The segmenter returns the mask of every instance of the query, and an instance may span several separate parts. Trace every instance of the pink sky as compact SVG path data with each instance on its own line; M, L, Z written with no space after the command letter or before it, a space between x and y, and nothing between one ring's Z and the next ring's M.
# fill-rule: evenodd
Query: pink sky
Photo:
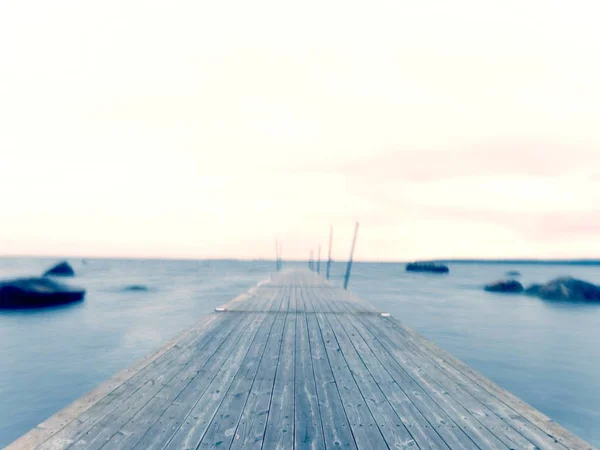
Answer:
M357 258L371 260L398 260L445 257L518 258L600 257L600 59L599 3L592 1L378 1L363 3L305 1L297 4L262 0L256 2L74 1L20 1L0 2L0 254L164 257L273 258L275 238L283 242L285 258L306 258L310 247L326 246L330 223L335 229L334 258L347 258L354 221L361 221Z

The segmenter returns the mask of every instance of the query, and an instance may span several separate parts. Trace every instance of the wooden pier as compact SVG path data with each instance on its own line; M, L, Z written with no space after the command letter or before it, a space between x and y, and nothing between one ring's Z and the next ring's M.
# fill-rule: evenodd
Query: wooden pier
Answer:
M12 444L9 449L116 449L210 449L397 449L589 449L594 448L537 411L404 326L394 318L379 312L311 271L291 270L277 273L273 278L228 303L151 355L121 373L36 427Z

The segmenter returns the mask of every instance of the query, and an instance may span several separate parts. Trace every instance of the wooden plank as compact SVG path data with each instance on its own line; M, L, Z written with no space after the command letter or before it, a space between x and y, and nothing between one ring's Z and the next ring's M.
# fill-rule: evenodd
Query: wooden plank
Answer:
M221 372L222 367L229 364L229 361L237 356L235 350L244 338L248 338L248 333L238 333L238 336L230 339L225 343L226 347L211 361L209 366L200 370L197 374L184 388L177 397L170 402L166 401L161 403L157 398L157 406L160 410L160 416L144 433L134 446L128 448L160 448L168 442L188 415L194 404L206 391L209 386ZM257 317L250 317L250 322L241 324L247 327ZM252 326L248 331L252 333Z
M128 449L133 447L157 421L164 413L170 404L176 401L181 397L185 397L203 392L238 344L244 334L238 333L232 337L230 332L227 336L219 337L211 340L211 346L204 351L197 352L192 356L191 361L182 375L176 377L170 382L126 424L106 443L107 447L114 449ZM239 316L244 318L235 328L242 329L249 325L252 320L252 316Z
M224 366L223 374L217 376L207 391L194 406L187 419L177 431L173 438L168 444L168 448L192 447L196 448L201 442L226 395L234 382L239 379L238 374L243 376L253 370L254 366L258 363L257 359L262 353L274 319L273 315L267 314L259 320L254 322L258 327L253 336L251 342L243 340L235 357L228 366ZM281 297L276 300L282 302Z
M83 448L90 449L97 449L104 445L151 402L156 397L163 393L162 398L175 398L177 393L171 393L173 385L177 387L187 383L208 358L218 350L221 345L239 326L241 317L234 317L229 325L221 327L210 339L203 340L196 346L190 346L180 353L177 358L169 362L168 366L157 371L155 377L149 381L133 395L123 401L118 401L118 407L96 422L98 415L94 415L84 426L80 427L74 438L74 442L70 448L75 449ZM121 432L111 446L115 447L120 439L126 436ZM144 419L149 420L151 416Z
M296 369L295 380L295 418L294 449L316 449L321 446L324 438L319 406L319 400L317 394L312 363L312 358L308 335L308 330L305 318L306 314L306 306L303 298L307 291L301 290L298 294L297 301L298 309L305 311L298 314L296 318L296 334L295 365Z
M290 287L290 293L287 312L288 311L290 313L294 313L298 311L298 300L299 294L301 287L297 284L292 284Z
M370 349L382 363L398 388L389 389L388 398L392 401L399 401L403 407L409 408L411 402L450 447L454 449L466 449L479 448L461 429L462 424L457 424L453 417L449 416L430 396L427 391L406 373L398 363L376 339L368 339L367 345ZM354 317L348 320L359 333L362 338L366 339L370 334L358 318ZM355 342L360 343L360 339Z
M304 319L306 320L313 363L313 367L317 393L319 401L319 407L324 434L324 443L326 448L338 448L357 449L350 427L332 371L328 361L323 340L314 314L305 314Z
M258 337L246 356L241 366L218 409L214 415L205 433L196 447L198 449L212 449L224 447L228 448L232 441L243 410L252 388L270 338L274 322L274 315L269 315L263 325L263 330L259 330Z
M316 312L337 313L374 313L377 311L370 305L346 294L346 292L314 274L310 274L314 277L310 282L314 284L310 289L317 290L312 297ZM332 296L335 296L335 301L331 301Z
M195 416L199 421L201 417L192 415L194 408L201 409L203 404L207 403L206 395L212 395L218 398L224 386L232 379L256 334L257 330L267 315L263 313L245 314L249 321L244 323L242 327L238 327L236 336L229 336L233 340L232 345L234 350L220 368L218 365L211 367L211 372L203 373L196 377L168 407L162 414L154 426L150 428L134 448L162 448L170 442L183 425L189 428L193 428ZM262 306L269 307L271 302L275 300L276 293L272 291L270 300Z
M217 317L214 327L201 334L187 336L184 341L177 344L150 364L146 366L131 378L106 395L85 411L78 415L76 419L65 426L53 436L53 438L39 445L39 449L54 448L57 442L61 442L62 446L70 445L80 439L89 430L102 421L106 416L114 411L125 412L126 407L120 407L126 400L135 401L137 397L145 397L153 392L154 386L163 382L167 377L175 374L168 368L175 368L179 371L189 357L195 344L199 342L209 342L202 339L206 336L209 340L227 326L234 328L236 318L229 318Z
M365 367L358 370L368 372L384 397L393 409L417 444L421 448L430 448L449 449L449 447L435 428L423 415L404 392L383 365L360 334L352 326L353 319L345 315L337 315L330 318L330 322L337 322L353 347L355 353L360 359ZM455 448L475 448L465 435L464 441L471 445L465 445L459 441L460 446Z
M458 371L445 367L436 361L431 352L427 351L423 346L414 344L411 338L404 335L394 321L388 320L384 322L387 326L393 325L394 332L401 335L402 342L406 347L406 351L418 355L421 364L421 368L434 376L444 388L453 391L463 393L466 398L465 407L472 408L476 410L482 406L498 417L502 422L498 423L498 419L493 419L503 434L519 444L523 448L548 448L565 449L565 447L501 402Z
M336 320L334 320L334 315L328 315L324 317L323 323L333 331L333 337L339 346L341 355L345 360L358 387L361 396L375 419L381 433L390 448L396 449L414 449L417 445L413 437L400 418L395 412L366 367L345 333Z
M287 314L283 312L277 316L262 360L253 386L234 433L231 449L260 449L263 443L269 410L271 405L277 368L279 363Z
M487 411L483 411L479 408L469 411L460 400L466 401L463 397L457 399L452 396L433 378L419 369L419 365L408 356L403 354L406 358L398 360L397 346L393 345L395 352L391 353L393 358L399 361L404 372L414 381L446 412L473 442L484 448L530 448L532 444L518 435L513 436L518 443L525 446L520 447L513 441L504 435L498 436L503 424L494 415ZM355 318L359 321L369 320L368 333L376 340L381 341L381 338L388 339L390 338L378 328L380 317L372 315L366 315ZM486 421L480 420L482 416L486 416ZM402 378L406 383L406 377ZM463 442L466 446L469 442ZM399 341L393 344L400 344Z
M420 368L421 360L415 359L398 349L402 342L394 339L374 325L373 320L386 320L383 318L367 317L359 318L369 324L368 328L373 335L393 357L406 372L412 378L447 412L471 439L481 447L491 449L520 448L517 444L513 442L503 434L497 417L483 408L474 408L470 411L463 406L466 402L469 407L469 401L462 392L449 391L439 384L437 380ZM528 443L526 449L532 444Z
M381 449L389 448L373 416L354 379L342 354L334 334L329 326L323 313L316 313L315 316L325 348L328 359L349 424L357 446L365 449L372 448Z
M400 402L401 407L412 409L412 403L451 449L472 449L478 447L463 431L459 425L455 422L454 418L450 416L430 397L428 393L399 366L397 362L376 339L368 339L367 329L358 321L352 321L352 324L369 349L377 358L393 380L392 386L388 387L387 383L382 385L389 391L386 395L391 399ZM386 376L381 375L384 381Z
M491 448L494 444L502 448L498 441L510 448L516 447L521 448L534 448L533 444L513 429L505 426L503 422L489 410L482 409L482 405L474 403L468 393L458 390L456 385L450 385L446 384L442 374L435 374L439 377L430 377L428 373L421 374L417 369L416 376L410 374L422 387L425 382L424 391L435 394L434 398L437 402L440 398L440 389L446 389L445 394L452 392L453 396L444 396L445 407L454 408L452 417L462 417L462 422L466 422L466 428L461 422L456 421L473 440ZM379 317L369 316L370 321L369 330L364 336L370 335L376 339L377 334L381 334L378 327L382 324ZM409 354L408 361L413 362L417 368L422 361ZM406 368L406 359L402 365ZM481 421L481 417L485 417L485 421ZM490 429L488 434L484 428Z
M591 446L576 436L570 433L543 414L473 370L432 343L427 341L415 332L399 324L398 326L405 335L407 342L415 341L414 345L434 359L441 369L451 376L459 383L469 385L470 393L492 409L504 420L508 422L534 443L542 448L546 445L554 445L559 442L562 448L568 448L578 450L591 450Z
M264 436L263 449L269 449L288 450L293 448L294 438L294 405L295 345L296 314L289 313L284 324L283 337L281 348L281 354L275 378L272 397L267 419L267 423ZM290 305L295 304L295 290L293 290L289 300Z
M153 365L168 357L175 347L179 347L189 340L200 338L202 334L217 326L216 323L220 317L214 314L205 317L195 326L185 330L161 347L140 360L130 367L120 372L90 392L64 408L6 447L11 450L26 449L37 447L49 439L56 439L57 434L68 425L74 423L81 414L87 411L108 395L130 384L132 379L138 377L146 371Z
M267 280L262 281L252 288L230 301L221 306L221 308L230 311L248 311L259 312L269 310L273 304L271 303L265 304L264 300L267 298L272 299L275 293L280 293L284 286L278 281L282 279L280 274L271 274Z
M279 300L271 307L271 311L278 311L277 315L270 315L262 327L266 330L265 339L253 347L246 356L234 380L201 441L197 447L198 449L229 448L236 435L243 411L247 405L250 394L254 388L260 389L261 381L266 381L269 390L267 395L262 397L270 398L270 393L272 388L283 327L281 326L276 327L279 318L284 318L279 311L285 309L286 299L285 295L280 295ZM257 382L261 366L263 370L261 377ZM271 319L270 330L267 323ZM259 436L262 438L262 431ZM255 409L254 414L258 414Z
M438 354L438 360L447 361L439 355L443 355L449 360L473 375L473 379L479 379L493 389L497 389L498 395L504 399L516 398L517 403L525 404L525 409L530 409L532 414L526 414L527 419L516 412L518 408L512 409L504 408L500 402L485 402L483 397L476 397L482 390L471 384L462 386L466 392L468 402L475 411L481 412L480 406L487 408L487 414L491 415L492 419L485 422L492 422L497 426L506 442L517 441L522 448L535 448L535 444L543 448L564 448L556 446L559 439L555 440L553 435L544 433L540 434L537 427L523 426L521 425L530 425L529 417L537 417L541 414L518 399L479 375L462 363L441 350ZM568 439L572 448L587 449L591 448L587 443L567 432L559 426L554 424L558 436L564 437L563 443ZM419 343L415 346L420 352L430 347L439 350L435 345L428 342L414 332L401 326L407 333L418 336ZM450 370L446 367L442 372L441 376L446 377L451 376ZM512 426L507 428L495 415ZM480 405L472 402L473 397L481 401ZM378 320L371 317L371 321ZM456 384L458 380L451 380ZM371 323L369 329L373 328Z

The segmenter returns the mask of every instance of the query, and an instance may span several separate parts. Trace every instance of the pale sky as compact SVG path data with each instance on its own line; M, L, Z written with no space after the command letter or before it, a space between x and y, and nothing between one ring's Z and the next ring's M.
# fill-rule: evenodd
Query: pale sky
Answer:
M600 5L599 1L504 0L402 1L162 1L0 0L0 255L274 258L274 239L283 241L284 258L307 258L310 247L327 244L330 223L334 228L334 258L346 259L355 220L361 222L356 257L365 260L402 260L424 258L600 257Z

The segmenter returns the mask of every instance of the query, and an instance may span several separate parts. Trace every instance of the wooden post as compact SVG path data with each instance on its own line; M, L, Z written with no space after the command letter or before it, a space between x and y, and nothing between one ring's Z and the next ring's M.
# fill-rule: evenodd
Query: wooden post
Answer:
M357 236L359 225L358 221L355 226L355 230L351 249L350 256L347 266L346 272L344 280L344 289L347 290L348 285L352 266L353 260L353 255L355 247Z
M320 263L321 249L321 245L318 245L318 254L317 263L317 267L316 269L318 274L320 274Z
M280 271L283 267L282 252L282 243L279 243L278 255L278 259L279 263L278 266Z
M328 255L328 259L326 269L326 279L329 280L330 276L331 257L332 247L333 228L330 226L329 248Z

